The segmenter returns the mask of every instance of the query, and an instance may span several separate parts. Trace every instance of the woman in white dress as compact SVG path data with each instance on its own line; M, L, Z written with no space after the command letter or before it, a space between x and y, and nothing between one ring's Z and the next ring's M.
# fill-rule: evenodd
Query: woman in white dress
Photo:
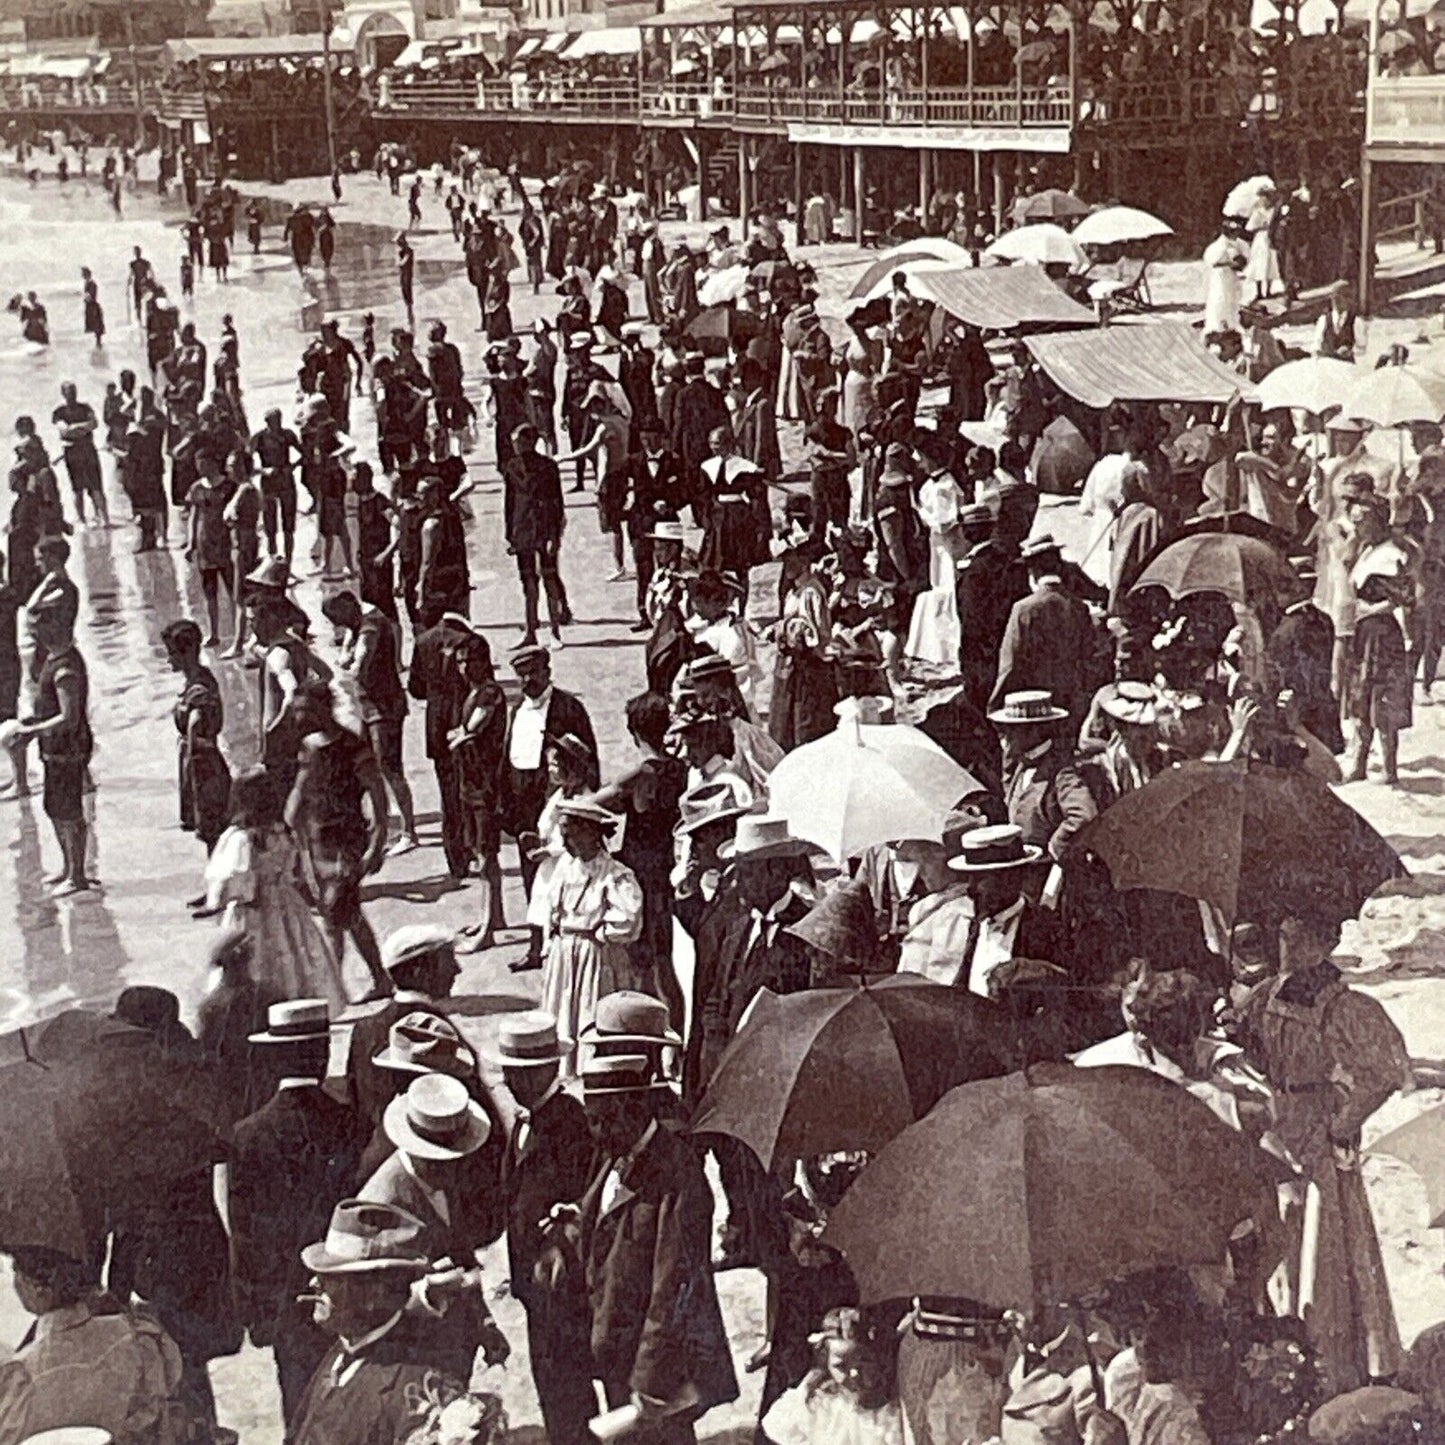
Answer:
M541 1006L556 1016L560 1035L573 1042L594 1017L599 997L618 990L641 988L643 980L630 958L628 946L641 936L643 897L636 875L607 852L606 841L618 826L618 819L593 801L578 798L561 801L557 809L564 850L547 885L550 939L543 972Z
M1203 257L1207 283L1203 335L1207 337L1223 332L1238 331L1240 322L1241 286L1240 277L1248 262L1248 250L1232 231L1238 223L1226 219L1221 233L1205 250Z
M956 602L956 550L960 510L969 500L959 487L951 471L941 470L928 477L920 486L916 507L928 531L930 588L916 599L906 649L906 656L935 665L957 668L962 637Z
M1263 188L1244 226L1250 237L1248 259L1244 273L1244 282L1254 288L1251 300L1264 300L1282 285L1281 272L1277 253L1273 243L1273 226L1278 208L1276 191Z
M560 809L563 803L585 792L591 764L588 751L579 739L567 733L548 741L544 756L550 790L539 817L534 838L527 839L529 850L540 857L528 904L527 919L529 926L542 930L545 940L550 916L548 885L557 863L564 852L560 823Z

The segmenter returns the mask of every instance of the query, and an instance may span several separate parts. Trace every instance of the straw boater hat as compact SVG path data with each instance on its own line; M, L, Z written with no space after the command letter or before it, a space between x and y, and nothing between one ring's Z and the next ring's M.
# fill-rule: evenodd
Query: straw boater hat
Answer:
M1059 543L1050 534L1044 534L1037 537L1032 537L1023 542L1019 549L1019 557L1025 561L1059 556L1061 551Z
M1043 855L1042 848L1024 842L1022 829L1012 824L1000 824L968 830L958 838L959 855L948 860L950 869L963 873L977 873L1002 870L1036 863Z
M593 1020L579 1031L578 1042L593 1045L625 1045L682 1047L682 1038L671 1028L666 1004L653 996L636 990L620 990L603 996L598 1001Z
M93 1426L70 1425L51 1428L25 1437L20 1445L113 1445L114 1437L104 1428Z
M475 1152L486 1143L492 1128L484 1108L472 1098L465 1084L449 1075L431 1073L417 1078L404 1093L391 1101L383 1115L384 1134L397 1149L414 1158L437 1161L457 1160Z
M834 705L834 713L841 720L855 719L862 724L873 725L884 725L894 721L895 706L893 698L873 695L845 697Z
M372 1063L379 1068L418 1075L436 1072L455 1074L475 1069L475 1059L470 1049L450 1022L437 1014L419 1011L408 1014L391 1025L386 1048L373 1056Z
M556 1017L548 1011L538 1009L505 1016L500 1020L497 1043L488 1053L489 1058L504 1067L516 1068L541 1067L559 1062L567 1057L570 1050L559 1037Z
M1052 1371L1038 1370L1024 1378L1003 1404L1002 1438L1020 1445L1045 1445L1049 1440L1069 1438L1074 1426L1074 1401L1068 1378Z
M620 330L620 337L625 340L642 338L645 333L645 324L641 322L630 322L624 322Z
M735 837L719 846L718 857L727 860L762 861L773 858L801 856L819 851L813 844L791 834L787 819L781 816L748 814L740 818Z
M381 947L381 959L383 967L388 972L412 962L454 947L455 936L451 930L436 925L415 924L401 927L387 936Z
M248 1035L248 1042L255 1044L283 1044L330 1039L328 1005L325 999L308 998L283 1001L270 1005L267 1012L267 1030Z
M638 1054L630 1055L607 1054L596 1056L584 1065L581 1074L584 1098L652 1092L668 1089L668 1085L655 1077L653 1060L645 1055Z
M427 1272L431 1261L421 1243L424 1227L421 1221L406 1211L390 1204L352 1199L339 1202L333 1210L325 1239L301 1250L302 1263L313 1274L345 1274L384 1271L398 1271L420 1275Z
M988 721L1001 725L1032 725L1058 722L1068 719L1068 711L1054 704L1052 693L1046 690L1037 689L1012 692L1005 695L1003 707L987 713Z
M594 343L594 337L591 331L585 329L572 332L568 337L567 346L568 351L580 351L590 348Z
M688 836L709 824L738 818L750 812L753 800L751 789L740 776L725 773L717 775L684 793L679 800L679 820L674 829L674 836L680 838Z
M615 831L620 822L620 818L591 799L581 797L561 800L557 806L557 814L559 821L569 819L594 823L605 835Z
M822 897L801 920L785 927L785 931L828 956L845 972L868 973L890 971L880 966L877 921L866 883L851 881Z

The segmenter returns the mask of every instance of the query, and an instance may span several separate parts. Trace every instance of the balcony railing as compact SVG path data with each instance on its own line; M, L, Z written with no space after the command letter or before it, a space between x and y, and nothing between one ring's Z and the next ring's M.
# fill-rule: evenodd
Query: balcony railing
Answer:
M500 114L537 112L553 115L610 118L638 116L640 103L637 81L622 80L597 81L564 79L535 82L519 76L515 83L436 79L420 80L405 84L383 84L376 109L386 112L439 117L492 112Z
M1071 103L1067 87L987 87L979 86L923 90L919 88L835 92L754 85L738 88L733 114L740 120L763 123L796 121L856 125L989 128L1068 127L1071 123Z
M133 111L136 105L134 86L129 82L45 82L8 79L0 83L0 110L34 112L92 110ZM153 86L142 86L142 103L147 109L154 108L159 95Z

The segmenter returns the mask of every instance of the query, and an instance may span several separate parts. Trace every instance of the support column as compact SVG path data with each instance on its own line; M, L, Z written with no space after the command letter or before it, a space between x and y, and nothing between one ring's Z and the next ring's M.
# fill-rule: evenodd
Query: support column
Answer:
M708 179L707 156L708 144L705 131L699 128L696 134L696 159L699 213L700 219L706 222L708 211Z
M750 172L748 158L750 138L745 135L739 138L738 155L738 180L739 214L740 226L744 229L739 238L740 242L745 239L746 223L750 208L749 200L750 190Z
M848 151L840 146L837 151L838 163L838 207L842 209L848 207L849 193L849 162Z
M1358 308L1361 316L1368 317L1372 314L1374 271L1373 257L1375 224L1375 187L1374 164L1367 151L1362 152L1361 173L1361 223L1358 286Z
M853 185L855 208L855 239L860 245L864 239L865 187L864 160L863 147L854 146L853 151Z
M792 146L793 158L793 185L796 223L795 234L795 245L802 246L805 241L805 208L807 199L804 186L803 147L802 142L794 142Z
M919 216L921 224L925 224L930 200L931 182L930 172L931 154L926 147L919 150Z
M990 157L993 186L993 214L994 224L993 229L996 236L1003 232L1004 199L1003 176L999 153L995 152Z

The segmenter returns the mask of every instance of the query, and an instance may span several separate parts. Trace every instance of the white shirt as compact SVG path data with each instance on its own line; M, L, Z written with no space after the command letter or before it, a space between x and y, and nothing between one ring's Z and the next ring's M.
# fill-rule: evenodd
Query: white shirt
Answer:
M548 714L553 689L550 685L538 698L522 695L513 717L509 746L509 763L520 771L536 771L543 766L543 747Z
M1024 898L1019 898L1008 908L999 914L979 919L969 974L969 990L984 997L989 997L988 981L993 972L1013 958L1015 941L1024 909Z
M615 1205L621 1191L623 1176L652 1140L658 1129L658 1123L655 1119L649 1123L643 1134L625 1156L614 1162L604 1180L600 1196L599 1217L608 1213Z

